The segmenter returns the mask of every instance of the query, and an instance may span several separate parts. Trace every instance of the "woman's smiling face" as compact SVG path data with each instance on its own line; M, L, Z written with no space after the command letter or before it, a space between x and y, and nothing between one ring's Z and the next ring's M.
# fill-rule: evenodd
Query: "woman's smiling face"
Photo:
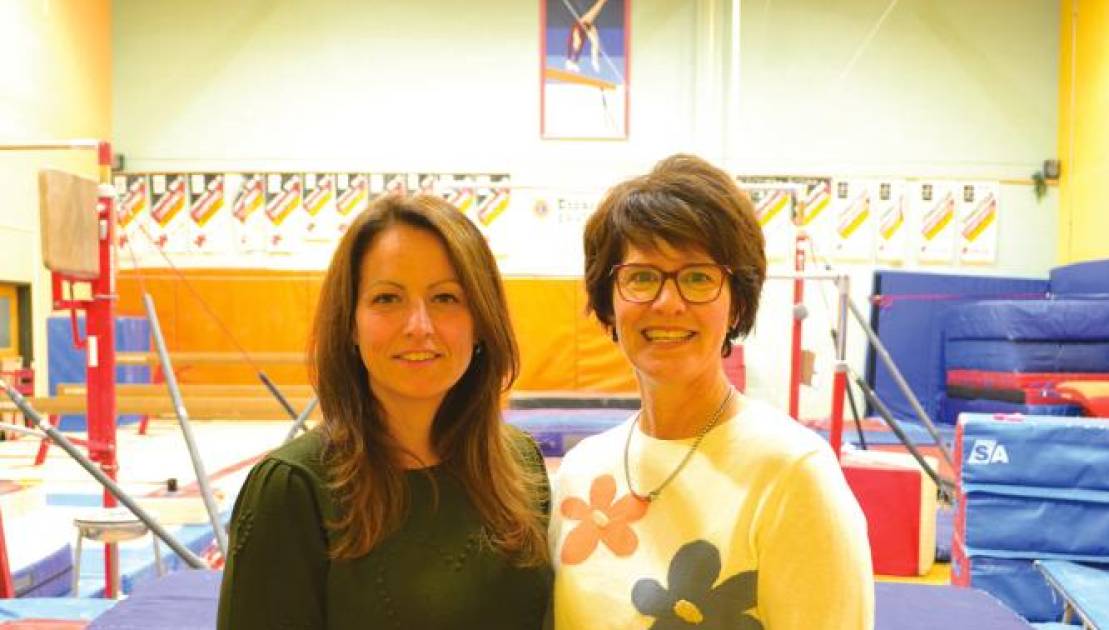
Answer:
M395 411L411 403L441 402L448 390L458 382L470 364L474 345L474 323L465 293L443 245L433 232L403 224L396 224L377 235L361 261L353 337L369 376L371 392L386 408Z
M673 382L691 382L721 370L721 350L728 331L731 296L729 283L725 281L719 294L714 300L699 304L687 303L680 294L674 278L664 281L657 299L647 303L630 302L623 298L613 282L613 307L614 323L620 346L641 377L654 381ZM716 261L703 250L696 248L678 248L659 241L655 248L645 249L628 244L622 263L651 265L665 272L671 272L692 264L716 265Z

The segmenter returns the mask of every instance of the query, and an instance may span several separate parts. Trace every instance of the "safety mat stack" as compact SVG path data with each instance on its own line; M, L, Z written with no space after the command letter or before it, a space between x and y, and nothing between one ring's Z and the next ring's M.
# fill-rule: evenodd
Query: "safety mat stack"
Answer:
M1064 606L1033 565L1035 559L1061 559L1109 566L1109 419L964 414L956 430L956 453L960 463L958 498L953 541L952 583L986 590L1031 621L1058 620Z
M1034 415L1079 416L1083 408L1055 392L1054 385L1071 380L1109 380L1109 300L1076 297L1064 299L1028 300L985 300L952 306L944 316L944 366L946 374L946 396L942 402L942 420L953 423L960 413L986 412L1021 413Z

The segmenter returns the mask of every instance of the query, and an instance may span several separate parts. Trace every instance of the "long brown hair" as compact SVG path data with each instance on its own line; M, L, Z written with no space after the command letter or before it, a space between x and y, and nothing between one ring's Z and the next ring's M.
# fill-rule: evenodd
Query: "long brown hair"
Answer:
M378 234L396 223L426 230L439 238L464 290L474 323L474 338L480 344L463 376L447 393L432 423L431 440L445 470L459 479L480 516L494 546L522 565L546 562L545 525L538 506L545 502L540 475L528 472L501 415L500 396L518 376L519 359L501 279L494 258L482 234L462 213L441 198L425 195L410 197L391 195L379 199L355 219L340 242L324 279L308 351L310 378L317 391L323 416L324 462L330 475L329 484L341 515L330 526L334 533L330 554L335 560L361 557L402 524L408 509L408 493L398 444L389 433L382 410L373 393L373 384L352 339L361 263Z

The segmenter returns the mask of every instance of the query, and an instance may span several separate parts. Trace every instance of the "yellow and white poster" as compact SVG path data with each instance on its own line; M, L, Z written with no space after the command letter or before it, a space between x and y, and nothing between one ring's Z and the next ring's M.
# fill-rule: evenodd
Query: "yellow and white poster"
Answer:
M222 173L191 173L189 177L189 229L188 240L190 253L208 255L227 254L233 251L234 244L231 226L231 213L226 210L226 175Z
M155 265L155 259L160 258L152 241L144 232L154 228L149 227L151 203L149 176L145 174L119 174L114 176L113 181L117 194L117 241L121 266L129 268Z
M371 193L371 180L375 177L364 173L355 173L343 172L335 174L336 190L336 200L333 217L323 222L331 226L326 228L333 233L336 240L342 235L353 220L368 207L371 199L376 196ZM380 181L380 174L376 178Z
M968 182L962 184L958 205L958 254L961 262L972 264L989 264L996 262L998 239L999 202L999 186L997 182Z
M799 186L795 192L796 202L794 212L794 222L798 231L803 231L809 238L814 250L818 256L825 255L831 251L833 240L833 224L832 197L833 188L831 178L822 177L804 178L799 177L788 180Z
M267 240L269 235L268 221L265 215L266 195L266 175L259 173L228 173L225 183L229 196L233 201L231 208L233 231L236 248L240 255L246 256L267 251Z
M479 175L476 182L475 193L476 210L471 218L475 219L478 225L484 228L488 228L508 209L511 199L511 190L510 179L507 174L498 174L496 175Z
M740 176L737 183L749 194L754 205L756 218L763 230L766 246L767 259L774 261L790 260L792 256L795 230L793 220L797 195L801 186L789 183L785 178Z
M438 189L438 193L461 212L472 219L476 205L476 186L477 176L470 174L447 174L440 177Z
M156 173L150 175L151 203L150 220L143 226L156 247L165 252L175 254L187 253L191 251L190 237L191 233L187 211L189 203L189 188L187 175L183 173Z
M913 181L910 187L911 212L916 228L916 254L918 262L930 264L951 264L954 258L957 227L956 212L955 186L952 182L940 180L929 181Z
M269 222L267 250L274 253L291 254L296 253L304 237L303 224L304 214L296 212L302 206L303 183L301 173L271 173L266 176L266 198L265 215Z
M872 192L872 212L874 216L876 232L876 258L883 263L903 263L907 256L909 227L906 219L907 211L906 188L904 180L883 180L875 182Z
M380 183L380 187L376 186L377 180L371 179L371 193L390 194L394 194L405 195L414 188L409 181L409 174L403 173L388 173L381 176ZM418 179L418 176L413 175L413 179Z
M335 209L336 199L336 175L332 173L304 173L303 178L302 208L306 216L303 222L305 242L331 245L335 243L337 236L334 227L334 223L337 217Z
M846 179L835 181L832 203L832 215L834 219L834 236L832 256L836 261L855 262L866 262L872 260L874 247L874 220L872 196L874 187L869 180Z

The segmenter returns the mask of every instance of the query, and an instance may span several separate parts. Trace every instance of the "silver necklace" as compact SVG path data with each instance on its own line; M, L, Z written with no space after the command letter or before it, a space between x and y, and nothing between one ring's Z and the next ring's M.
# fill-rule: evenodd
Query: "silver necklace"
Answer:
M718 422L723 411L734 394L734 389L729 386L727 394L716 410L707 424L700 430L690 448L679 464L661 484L653 490L644 495L635 491L630 478L629 457L630 446L632 435L637 427L641 412L637 413L629 429L624 451L624 465L625 479L630 493L638 499L652 502L657 499L661 492L678 474L684 468L707 434Z

